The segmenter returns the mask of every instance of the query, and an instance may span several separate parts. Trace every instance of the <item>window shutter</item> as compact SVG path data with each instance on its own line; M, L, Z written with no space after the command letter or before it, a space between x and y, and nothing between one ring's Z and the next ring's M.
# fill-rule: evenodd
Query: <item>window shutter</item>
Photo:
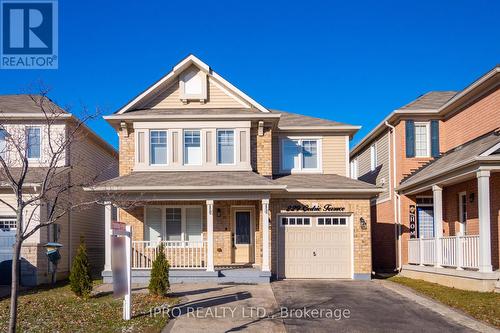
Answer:
M431 123L431 156L433 157L437 157L440 155L439 146L439 121L437 120L432 120Z
M415 157L415 128L414 121L412 120L406 120L406 124L405 122L406 128L406 157L409 158Z

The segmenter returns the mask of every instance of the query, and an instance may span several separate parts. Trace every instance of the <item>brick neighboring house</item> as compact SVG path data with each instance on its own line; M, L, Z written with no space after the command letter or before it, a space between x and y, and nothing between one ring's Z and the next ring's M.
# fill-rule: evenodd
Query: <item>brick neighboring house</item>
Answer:
M480 290L493 290L499 277L500 253L499 245L500 175L500 137L498 131L500 124L500 67L497 66L461 91L435 91L427 93L389 115L351 150L351 177L384 187L387 191L372 201L372 224L373 266L376 271L402 270L402 274L462 288Z
M328 278L369 279L371 275L370 199L383 191L375 186L349 178L349 141L359 127L307 116L269 109L259 104L223 78L195 56L190 55L175 66L171 72L106 119L119 134L120 176L87 190L116 193L135 203L133 207L122 205L117 218L133 227L133 276L135 281L147 280L157 246L162 242L172 268L170 277L173 282L221 279L227 281L268 282L271 274L281 278ZM106 282L112 281L110 236L107 236L106 259L103 274ZM107 211L106 230L112 226L111 205Z
M28 161L28 170L25 182L24 194L28 197L37 191L45 177L50 159L54 157L50 149L58 150L67 139L70 128L76 124L76 118L71 114L66 112L47 98L34 95L0 95L0 119L2 126L0 133L0 152L14 175L20 165L16 159L17 154L7 139L9 135L27 145L25 155ZM104 263L104 209L103 205L93 204L84 209L75 209L69 212L52 225L40 229L24 241L21 251L21 284L29 286L51 282L51 270L45 246L48 242L56 242L62 244L60 260L57 267L57 279L64 279L68 277L71 263L79 245L81 235L85 238L91 269L97 273ZM83 125L76 133L75 138L57 161L57 171L62 179L84 180L94 176L99 181L116 177L118 172L118 155L115 149L88 128ZM5 181L7 177L4 168L0 166L0 213L0 284L10 284L11 278L12 246L17 228L15 214L6 203L16 207L16 197L12 189ZM45 202L34 202L25 209L25 223L33 215L31 223L25 226L29 232L36 224L45 222L50 206ZM87 201L90 195L79 188L74 188L64 194L63 200ZM44 111L40 108L43 103Z

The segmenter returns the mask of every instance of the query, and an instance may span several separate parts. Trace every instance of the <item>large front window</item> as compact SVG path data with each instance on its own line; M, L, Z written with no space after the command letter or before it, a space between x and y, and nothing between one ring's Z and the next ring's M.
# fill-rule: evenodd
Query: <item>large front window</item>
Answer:
M191 242L202 242L202 206L178 206L174 207L170 206L165 207L155 206L150 206L146 208L146 222L144 239L148 241L156 241L160 238L165 241L180 242L180 241Z
M217 130L217 164L234 164L235 153L234 136L234 130Z
M200 165L202 160L201 155L201 151L200 130L185 130L184 133L184 164L189 165Z
M27 157L30 159L40 159L41 155L41 128L37 127L28 127L26 130L26 149Z
M320 171L320 141L317 139L298 139L286 138L282 140L282 151L281 168L283 172L300 171Z
M152 130L150 133L150 163L153 165L167 165L167 131Z

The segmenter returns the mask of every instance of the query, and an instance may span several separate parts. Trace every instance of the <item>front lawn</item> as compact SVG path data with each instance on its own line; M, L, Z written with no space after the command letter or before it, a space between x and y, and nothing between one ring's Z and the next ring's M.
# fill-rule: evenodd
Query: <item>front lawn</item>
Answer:
M389 280L403 285L415 290L451 307L459 309L477 319L488 323L495 326L500 327L500 293L488 292L481 292L467 291L448 287L420 280L403 277L393 276Z
M111 293L100 293L87 300L77 298L69 289L69 285L59 284L52 288L42 287L19 296L19 306L18 327L20 332L160 332L168 320L167 316L150 316L150 308L174 303L173 299L153 297L146 293L133 293L132 298L133 308L132 321L122 321L122 298L116 300ZM0 332L7 331L9 315L9 297L0 301Z

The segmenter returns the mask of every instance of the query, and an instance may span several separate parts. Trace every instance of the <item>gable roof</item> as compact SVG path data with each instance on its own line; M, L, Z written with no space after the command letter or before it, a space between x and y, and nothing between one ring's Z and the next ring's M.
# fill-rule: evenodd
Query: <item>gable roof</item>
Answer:
M410 110L414 111L421 110L435 110L441 107L453 97L457 94L457 91L430 91L430 92L423 94L413 101L399 108L399 110Z
M398 189L400 190L405 189L418 184L424 181L431 179L447 172L480 160L494 154L500 162L500 155L496 154L500 148L500 132L494 131L452 149L433 161L419 169L403 181L401 183Z
M21 94L14 94L12 95L0 95L0 112L3 117L26 116L33 115L39 116L44 115L40 107L39 103L42 98L44 99L43 102L46 103L46 107L52 112L60 114L69 114L64 110L47 97L39 95Z
M270 109L271 112L275 114L280 114L280 119L278 125L280 129L284 129L298 127L326 127L352 130L356 130L360 128L360 126L355 126L347 124L325 119L308 116L294 113L287 112L279 110Z
M172 82L182 72L189 67L193 65L197 67L208 75L212 77L247 102L256 109L267 114L270 111L261 105L237 88L214 71L205 63L195 56L191 54L175 65L171 71L159 80L130 101L124 106L118 110L115 114L122 114L134 109L143 100L149 97L156 92L156 91L165 87Z

